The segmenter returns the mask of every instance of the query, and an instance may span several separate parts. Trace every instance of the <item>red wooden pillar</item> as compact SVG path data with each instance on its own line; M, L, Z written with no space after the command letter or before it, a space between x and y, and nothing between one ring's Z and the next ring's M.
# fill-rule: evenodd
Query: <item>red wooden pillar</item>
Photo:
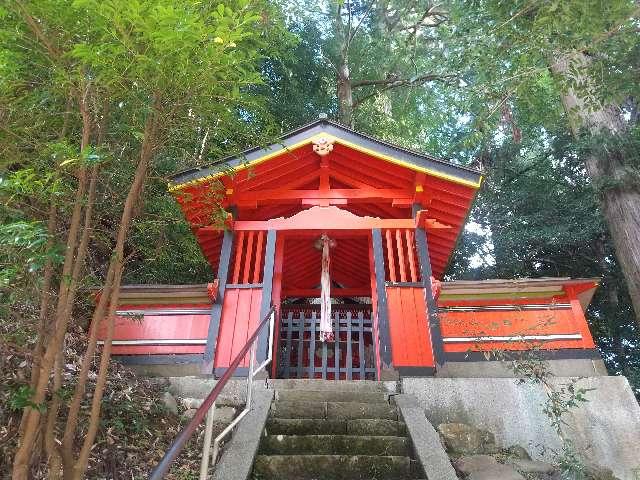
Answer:
M223 234L223 239L217 275L218 282L219 282L216 300L212 306L211 315L208 331L206 348L203 357L203 362L201 370L202 374L212 374L213 372L217 341L219 333L223 304L229 271L234 235L232 231L225 230Z
M429 253L426 231L424 228L416 228L415 233L415 238L420 268L422 287L423 285L429 327L434 357L437 366L444 364L444 348L441 330L438 315L438 309L436 301L434 298L431 283L432 271ZM412 209L414 217L421 208L421 204L414 204Z
M397 378L397 373L393 369L392 361L391 340L390 334L387 297L385 282L385 275L384 252L382 241L382 232L378 227L372 230L372 250L374 267L371 272L375 279L376 316L375 321L377 325L378 337L378 355L380 359L381 366L379 379L381 380Z
M234 265L230 283L226 283L226 288L223 295L219 325L215 336L214 363L214 372L218 375L223 372L252 335L254 330L271 308L276 232L273 230L267 231L252 231L240 232L235 246ZM267 358L267 350L269 339L268 330L264 329L258 338L256 352L256 360L259 365ZM248 365L248 354L237 373L241 376Z
M417 266L417 258L413 232L402 228L395 228L385 230L386 256L389 260L386 290L388 309L388 319L392 352L392 364L400 376L429 376L434 374L435 365L424 291Z

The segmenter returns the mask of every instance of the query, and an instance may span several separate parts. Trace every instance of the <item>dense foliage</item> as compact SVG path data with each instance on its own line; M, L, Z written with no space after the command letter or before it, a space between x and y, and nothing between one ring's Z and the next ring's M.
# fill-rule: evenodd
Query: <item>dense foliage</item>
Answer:
M10 422L5 441L20 444L13 461L13 479L23 479L46 465L52 478L83 479L99 429L103 395L109 395L107 375L110 345L97 351L95 327L87 333L85 354L71 373L68 346L72 332L103 322L112 326L120 282L143 281L188 282L208 274L194 245L188 245L185 227L165 192L165 174L257 141L272 131L263 100L248 90L262 81L262 59L277 56L291 42L277 11L266 3L239 0L216 5L189 1L80 0L64 2L55 1L9 2L1 7L0 94L2 98L0 145L3 170L0 185L3 200L0 260L2 264L2 350L7 356L34 352L23 361L34 366L22 384L8 384L16 399L14 411L24 411L23 420ZM89 289L105 285L94 311ZM147 260L151 270L142 272L136 268Z

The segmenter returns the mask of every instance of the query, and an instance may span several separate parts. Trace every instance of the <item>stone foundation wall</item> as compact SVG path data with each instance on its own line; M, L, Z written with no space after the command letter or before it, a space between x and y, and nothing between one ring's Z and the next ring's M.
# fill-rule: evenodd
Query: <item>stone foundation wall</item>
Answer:
M510 362L489 360L491 361L481 360L483 361L448 361L441 367L437 370L436 377L487 378L507 378L514 377L513 369L510 366ZM548 372L557 377L580 376L584 377L603 376L608 375L605 365L601 359L554 359L543 362Z
M555 449L561 448L561 443L548 418L541 410L547 397L541 387L518 383L514 378L404 378L401 382L401 391L414 396L430 421L435 425L452 422L465 423L494 433L498 446L504 448L514 445L524 446L532 457L541 460L552 460L552 455L549 450L544 454L540 448ZM565 436L573 441L576 448L585 460L610 469L622 480L640 480L640 408L625 377L585 377L577 381L579 386L592 390L585 395L589 400L567 414L565 419L568 425L563 428ZM552 383L558 385L569 382L571 378L559 377L553 379Z

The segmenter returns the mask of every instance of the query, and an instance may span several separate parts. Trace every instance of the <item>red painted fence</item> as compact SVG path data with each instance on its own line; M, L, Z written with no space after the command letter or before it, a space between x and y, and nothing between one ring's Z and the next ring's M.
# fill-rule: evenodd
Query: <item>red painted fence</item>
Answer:
M112 351L113 355L184 354L198 354L204 352L210 318L210 304L200 306L174 306L167 308L150 308L141 306L121 307L115 320L115 325ZM104 340L106 336L106 326L102 325L99 330L98 339Z

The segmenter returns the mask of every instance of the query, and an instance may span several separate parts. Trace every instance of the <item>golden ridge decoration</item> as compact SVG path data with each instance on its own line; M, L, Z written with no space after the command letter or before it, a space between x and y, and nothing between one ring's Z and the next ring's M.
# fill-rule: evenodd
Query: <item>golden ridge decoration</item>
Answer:
M312 141L313 147L313 151L322 157L327 155L333 150L334 144L334 139L324 136L320 136Z

